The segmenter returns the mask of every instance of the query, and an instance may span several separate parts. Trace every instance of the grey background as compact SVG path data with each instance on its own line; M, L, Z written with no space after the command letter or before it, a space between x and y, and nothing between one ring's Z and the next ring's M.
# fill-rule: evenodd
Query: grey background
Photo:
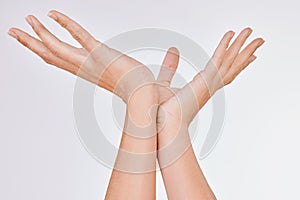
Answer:
M45 16L50 9L58 9L73 17L100 40L106 40L122 32L145 27L154 27L168 29L184 34L197 42L211 55L223 33L230 29L238 31L247 26L253 27L254 31L252 38L263 35L267 43L257 52L258 60L242 73L233 84L226 88L226 119L221 139L211 155L200 163L211 186L219 199L299 199L298 184L300 176L299 139L300 105L299 81L300 24L299 1L294 0L278 1L239 1L235 0L223 1L135 1L69 1L58 2L50 1L20 1L12 0L8 2L2 2L0 16L0 53L2 63L0 69L0 199L16 200L21 199L74 199L103 199L111 171L97 162L85 151L78 138L74 124L72 100L75 77L54 67L48 66L30 52L22 47L6 34L9 27L14 26L20 27L32 33L24 18L27 14L34 13L56 34L66 41L77 45L67 33ZM111 142L117 145L120 134L112 118L110 123L101 123L102 112L111 112L102 110L104 106L96 102L95 111L101 125L105 125ZM200 130L198 140L194 145L196 149L200 146L211 117L211 106L209 103L199 115ZM146 63L160 63L163 58L163 53L154 52L150 55L145 52L134 56ZM95 101L100 100L111 105L111 96L100 88L95 95ZM186 62L181 62L179 72L189 80L194 74ZM162 181L158 172L157 199L166 199Z

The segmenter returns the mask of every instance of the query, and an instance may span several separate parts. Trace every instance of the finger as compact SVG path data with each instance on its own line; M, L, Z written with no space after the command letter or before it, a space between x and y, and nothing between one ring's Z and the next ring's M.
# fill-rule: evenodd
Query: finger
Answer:
M230 73L226 74L225 79L224 77L225 82L224 84L226 85L231 83L241 72L242 71L248 66L255 60L256 60L257 57L255 55L251 55L248 59L244 61L243 66L243 67L239 69L241 70L234 70L236 71L232 70L228 72Z
M216 66L220 66L226 53L226 51L228 47L231 40L235 34L233 31L228 31L223 37L215 51L212 57L212 61L214 62Z
M237 74L249 65L248 61L250 57L251 58L255 52L264 42L264 40L260 38L253 40L239 55L238 55L228 73L231 74Z
M255 55L251 55L247 61L247 63L246 61L247 66L252 63L252 62L256 60L257 57Z
M16 28L13 28L9 30L8 34L12 36L18 40L22 45L29 49L43 59L46 63L57 66L58 67L70 72L74 74L77 72L77 67L59 58L52 54L52 52L39 40L31 36L25 32L21 30Z
M253 55L256 50L264 43L264 40L261 38L256 38L258 39L253 40L250 44L246 46L244 50L243 49L239 55L238 54L237 60L239 57L247 59L248 58L252 55Z
M71 34L73 38L79 42L86 50L90 52L99 45L101 44L100 42L95 39L92 35L90 35L88 31L87 31L76 22L70 18L63 14L57 11L53 11L55 10L49 12L48 16L56 21Z
M250 55L252 56L248 57L248 59L244 62L243 67L239 68L241 69L235 73L236 75L236 76L243 70L248 66L255 60L256 60L257 57L254 55Z
M168 87L175 73L178 66L179 60L179 51L174 47L171 48L169 48L168 52L167 52L162 65L157 79L159 82L167 84Z
M226 69L230 68L236 57L239 53L240 50L245 42L252 32L252 29L248 28L247 28L242 31L232 44L227 51L225 55L224 60L222 64L223 68Z
M30 15L26 17L26 20L32 27L35 32L43 42L46 47L56 56L66 61L79 66L84 62L85 58L85 57L79 54L76 54L75 51L76 48L61 41L46 29L45 27L38 19L31 15Z

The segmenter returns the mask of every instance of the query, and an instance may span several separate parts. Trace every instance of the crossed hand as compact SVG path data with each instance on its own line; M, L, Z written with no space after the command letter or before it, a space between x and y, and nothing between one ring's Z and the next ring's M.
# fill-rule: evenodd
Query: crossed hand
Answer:
M155 79L151 71L142 63L116 50L109 47L93 37L90 33L73 20L58 11L51 11L48 15L69 32L75 40L79 42L82 48L77 48L60 40L53 34L35 17L31 15L25 18L39 38L38 39L19 29L13 28L9 30L9 34L49 64L60 68L85 79L119 96L132 109L128 109L131 126L124 126L124 132L136 137L140 136L144 138L157 136L157 140L158 160L161 168L169 166L175 160L169 159L170 154L175 154L170 157L176 157L190 146L190 142L187 138L187 128L197 113L215 92L219 89L232 82L240 72L256 59L255 52L265 41L259 37L242 48L252 31L249 27L245 29L231 42L235 34L232 30L224 35L211 58L203 70L196 75L191 81L182 88L171 88L170 84L177 68L180 56L178 50L173 47L168 50L163 62L157 79ZM165 183L169 197L175 196L176 192L172 192L173 187ZM155 127L150 131L141 131L141 127ZM143 109L144 104L149 105ZM138 112L142 109L146 112ZM155 113L153 116L149 112Z

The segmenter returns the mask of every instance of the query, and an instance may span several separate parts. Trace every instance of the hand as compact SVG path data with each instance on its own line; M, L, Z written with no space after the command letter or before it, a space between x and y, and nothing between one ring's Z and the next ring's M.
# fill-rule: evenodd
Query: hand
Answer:
M158 149L165 147L173 141L182 127L187 128L194 117L197 113L213 94L219 89L232 82L238 74L257 58L254 53L264 42L264 40L260 38L254 40L243 49L241 50L243 45L252 32L251 28L245 28L239 35L229 48L229 44L234 35L234 32L230 31L225 34L204 70L195 76L193 80L180 90L170 88L170 83L178 64L178 51L173 49L174 55L169 54L164 61L164 66L169 66L160 72L159 77L168 77L164 79L160 78L157 79L163 83L159 90L161 99L158 114L157 124L159 132L159 144ZM163 75L167 72L169 76Z
M252 31L249 27L241 32L241 33L228 49L229 44L234 35L232 31L226 33L204 70L197 74L192 81L181 89L174 90L170 88L170 83L178 64L179 58L177 50L177 56L167 55L164 61L166 68L162 68L158 79L162 85L159 89L161 103L158 110L157 120L158 134L158 160L169 200L170 199L217 199L205 178L192 147L188 132L188 126L196 114L216 91L226 85L232 82L239 73L252 62L257 58L253 55L257 48L262 45L264 41L260 38L254 40L241 51L240 50ZM163 98L162 93L166 94Z
M57 22L64 28L81 44L82 48L77 48L71 45L61 41L49 31L45 27L38 19L30 15L26 19L40 39L39 40L19 29L13 28L9 30L9 34L18 40L22 44L42 58L47 63L58 67L71 73L81 77L93 83L114 93L120 97L126 102L134 89L144 84L154 80L152 73L141 63L136 60L113 49L100 42L96 39L77 23L68 17L56 11L50 11L48 15Z

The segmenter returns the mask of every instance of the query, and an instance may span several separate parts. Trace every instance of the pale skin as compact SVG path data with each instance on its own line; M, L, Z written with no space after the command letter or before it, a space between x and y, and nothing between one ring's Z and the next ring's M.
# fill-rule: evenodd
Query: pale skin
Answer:
M225 34L214 53L210 61L202 72L196 75L193 80L180 90L170 88L171 76L165 81L165 87L161 87L159 91L164 97L159 108L158 116L164 113L164 117L158 117L159 121L158 125L163 124L160 119L164 120L164 128L158 127L158 130L161 130L158 135L158 150L162 149L166 146L179 145L183 145L185 151L179 158L170 163L164 163L165 155L159 151L158 156L159 164L163 166L161 170L168 197L170 199L216 199L206 180L198 163L189 139L188 130L188 126L196 114L216 91L234 80L236 76L252 62L256 59L254 52L264 43L264 39L258 38L249 43L243 50L242 47L245 42L252 32L251 28L246 28L240 33L231 45L229 45L231 40L234 36L234 32L230 31ZM173 49L174 54L168 54L164 61L164 65L175 72L177 67L179 56L177 51ZM190 93L190 87L194 92L194 99L180 100ZM179 138L179 143L170 143L175 137ZM180 112L180 107L189 112ZM179 125L183 128L178 133ZM176 97L171 91L176 91ZM198 106L193 106L195 101Z
M126 120L119 149L134 153L149 153L150 156L143 160L152 170L142 173L135 173L119 170L126 159L120 151L116 161L116 167L113 171L105 199L155 199L155 166L156 150L158 150L158 159L167 193L169 199L216 199L204 176L193 151L188 133L188 126L197 113L217 90L232 82L238 74L257 58L253 54L265 41L260 37L252 41L244 48L242 47L253 30L249 28L244 29L230 45L230 42L235 34L231 31L227 32L222 39L205 69L195 76L193 80L181 89L170 89L170 83L178 65L179 55L177 48L170 48L165 57L161 71L156 82L159 86L152 84L148 84L133 92L132 87L136 88L146 83L155 82L152 73L141 63L117 51L103 45L77 23L61 13L52 10L48 15L69 31L74 38L81 44L82 48L76 48L59 40L51 33L33 16L28 16L27 20L40 39L35 38L19 29L13 28L9 30L9 34L48 63L70 72L114 93L124 100L127 106ZM119 55L118 60L110 64L104 71L100 79L95 78L95 68L86 68L79 74L80 67L85 63L87 56L101 45L99 58L101 65L103 60L111 60L115 55ZM137 67L143 71L142 78L135 82L126 81L118 83L121 77ZM130 135L138 136L140 133L134 129L129 131L125 126L131 123L142 126L149 124L150 129L145 130L149 137L141 139ZM170 155L171 149L180 149L179 154L175 151ZM117 84L121 84L121 89L116 90ZM158 131L157 135L150 131ZM149 116L149 109L153 110ZM137 72L137 77L142 75ZM160 105L156 110L155 105Z
M56 11L53 11L48 14L53 18L63 27L67 29L71 34L83 47L79 49L74 47L59 40L51 33L33 16L28 16L26 19L41 40L39 40L33 37L21 30L15 28L9 29L9 34L14 37L22 44L42 58L47 63L56 66L73 74L78 75L79 69L87 59L87 55L101 44L78 24L66 16ZM136 174L132 173L128 173L114 169L112 173L110 182L107 190L106 199L155 199L155 171L147 173L142 173ZM115 94L122 98L127 105L126 121L130 124L131 120L127 117L129 112L135 124L142 126L149 123L149 118L146 114L152 105L157 105L158 101L154 87L150 85L141 88L133 94L129 101L126 88L130 83L125 83L124 87L125 91L119 91ZM115 89L117 81L126 73L137 67L146 68L139 62L123 54L117 61L110 65L108 70L103 74L99 82L95 82L93 75L93 67L90 71L86 70L80 74L84 78L112 92L116 92ZM120 145L120 149L131 152L136 153L156 152L157 147L156 144L157 141L156 136L145 139L139 139L123 133ZM147 74L150 70L145 70L145 77L142 78L148 80L154 79L152 74ZM156 156L152 156L143 162L155 164ZM123 160L122 155L119 154L115 164L122 165ZM112 55L117 51L110 49L108 50ZM152 117L156 118L156 112L154 112ZM134 84L138 85L144 82Z

